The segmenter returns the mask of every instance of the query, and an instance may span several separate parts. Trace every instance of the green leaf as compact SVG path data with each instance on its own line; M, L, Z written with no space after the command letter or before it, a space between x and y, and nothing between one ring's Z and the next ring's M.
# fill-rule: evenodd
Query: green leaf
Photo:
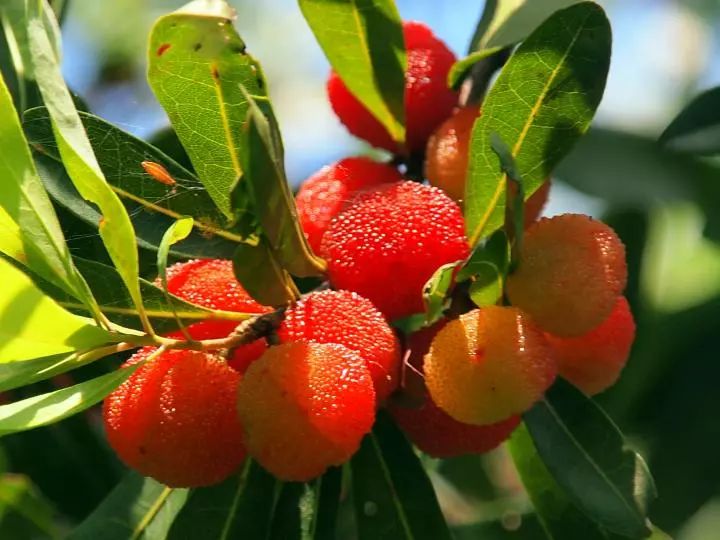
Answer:
M231 225L236 222L242 209L233 207L232 192L243 173L241 165L245 151L241 143L242 129L246 119L248 105L242 87L254 95L266 95L266 84L259 64L246 52L244 43L232 26L232 11L223 0L212 2L193 2L181 10L159 18L151 32L148 56L149 63L148 78L150 85L158 100L167 113L176 132L186 150L199 177L219 209Z
M86 113L79 114L101 168L111 187L124 203L133 221L139 240L145 240L145 247L157 249L162 232L175 220L188 214L195 218L194 231L190 238L172 251L177 255L187 257L212 255L220 250L221 256L229 258L237 243L246 241L245 236L238 226L227 227L227 219L207 193L197 176L180 165L158 149L96 116ZM40 107L24 112L23 126L35 150L56 160L61 159L53 136L51 122L46 108ZM78 196L68 198L73 194L72 183L62 173L43 176L53 197L82 218L89 214L85 220L96 227L98 222L98 214ZM155 177L147 171L159 170ZM49 167L47 172L54 172L58 168ZM211 243L212 251L206 245Z
M334 540L336 536L336 525L342 485L342 467L330 467L324 475L316 480L313 485L314 501L314 511L307 534L303 535L303 540Z
M178 325L188 339L191 339L185 328L172 303L170 293L168 292L167 273L166 275L168 253L171 246L176 243L186 238L192 230L193 224L193 217L186 217L177 220L165 233L161 242L157 255L157 265L159 278L161 282L163 291L176 319Z
M401 20L393 0L299 0L300 7L311 29L333 68L353 95L384 125L393 140L402 143L405 138L404 98L405 74L407 62Z
M465 265L458 273L457 282L472 280L469 289L469 294L472 301L479 307L496 304L502 298L505 278L509 268L510 257L508 240L503 230L498 230L490 236L486 242L476 246Z
M95 540L99 538L103 540L156 540L165 539L168 531L178 513L184 505L189 493L189 489L175 489L167 487L152 479L144 477L135 472L128 472L123 479L98 507L68 536L66 540Z
M568 7L579 2L581 0L544 0L540 2L532 0L487 0L483 14L471 43L471 51L483 51L494 48L498 49L513 45L523 40L533 31L548 17L558 10Z
M380 410L373 431L363 439L360 449L351 460L352 484L359 540L410 539L447 540L451 537L429 479L421 463L404 437L385 412Z
M193 489L185 506L176 519L167 537L170 540L200 539L207 540L227 540L237 538L245 540L265 540L268 536L278 489L280 482L260 467L255 461L248 459L244 471L215 486Z
M53 208L36 170L8 89L0 77L0 115L4 119L0 126L0 175L3 179L3 187L0 191L0 251L17 260L52 283L85 302L91 308L95 307L91 293L73 265L69 250Z
M483 113L476 121L472 132L465 202L467 235L472 246L501 226L504 214L505 173L501 169L500 160L490 146L490 136L494 131L511 147L511 154L524 176L525 197L529 197L545 180L555 166L587 129L603 93L610 57L610 26L602 9L594 3L585 2L555 13L519 47L505 66L483 104Z
M242 162L245 171L244 186L253 202L254 212L261 225L265 237L280 264L292 274L301 277L319 276L326 268L324 261L313 254L297 218L295 203L286 178L284 168L284 158L281 139L277 124L269 107L269 102L265 101L266 108L269 112L267 118L261 111L253 96L247 95L248 117L242 142L247 151Z
M27 476L9 473L0 476L0 531L8 538L60 538L57 525L54 520L56 510L40 494Z
M455 282L453 278L457 268L464 261L457 261L453 263L446 264L438 268L424 286L423 291L423 299L426 311L426 324L430 324L440 318L443 312L447 307L447 297Z
M262 305L279 306L286 305L299 297L299 292L288 272L283 269L264 237L262 235L257 246L251 246L247 244L243 244L238 247L233 257L233 268L236 277L250 295Z
M121 339L94 325L90 320L76 316L66 311L36 287L30 278L6 260L0 258L0 281L3 285L3 293L0 297L0 362L11 362L90 348Z
M287 482L282 485L278 495L274 510L271 529L268 538L272 540L307 540L309 529L314 510L314 493L311 487L306 484L297 482Z
M603 530L588 517L575 507L565 493L555 481L538 455L532 440L525 425L520 425L513 433L508 444L513 460L538 517L549 538L555 540L574 540L581 538L588 540L608 540L607 536Z
M621 432L596 404L564 380L558 380L542 400L524 415L524 420L538 453L551 475L573 503L592 519L609 531L636 539L649 535L646 507L656 494L653 481L643 459L626 445Z
M506 198L504 227L511 250L510 265L510 272L514 269L517 263L521 249L524 230L524 198L524 181L519 171L507 145L498 134L493 132L490 137L491 147L500 160L501 168L505 174L506 182Z
M670 124L661 135L659 141L670 149L682 152L696 154L717 154L720 150L720 86L706 91L698 96L688 104Z
M76 188L83 197L97 205L102 213L102 219L99 225L100 235L134 302L142 315L142 301L138 281L138 257L133 227L126 210L117 196L109 187L100 169L60 70L60 66L43 23L43 18L53 15L32 2L29 5L29 25L28 36L34 71L39 88L52 119L53 129L63 163Z
M84 410L98 403L123 382L145 362L140 362L131 366L117 370L97 378L65 388L0 406L0 436L6 435L39 427L54 423Z
M485 49L472 53L465 57L455 62L448 73L447 82L448 86L455 90L459 89L463 81L475 64L497 53L503 49L502 47L496 47Z

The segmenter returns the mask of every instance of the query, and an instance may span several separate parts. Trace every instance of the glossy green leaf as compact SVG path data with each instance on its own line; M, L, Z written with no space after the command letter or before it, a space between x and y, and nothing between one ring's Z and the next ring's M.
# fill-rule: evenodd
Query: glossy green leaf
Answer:
M628 447L620 431L605 413L590 399L564 380L558 380L540 401L524 415L524 420L539 455L553 478L573 503L592 519L609 531L634 538L648 536L647 505L656 495L653 480L642 457Z
M483 104L483 113L476 121L472 132L465 202L467 236L472 246L501 226L504 218L505 174L502 170L499 158L490 146L490 135L495 131L509 146L518 168L523 172L525 197L529 197L542 184L554 167L587 129L603 93L610 57L610 26L602 8L593 3L585 2L555 13L523 42L505 66Z
M0 406L0 436L6 435L39 427L54 423L84 410L98 403L117 387L125 381L143 362L124 368L120 369L94 379L65 388Z
M351 460L353 495L359 540L398 540L402 539L425 540L449 540L451 536L429 479L420 461L407 441L385 412L380 410L373 431L363 439L360 449Z
M716 154L720 152L720 86L706 91L698 96L687 105L663 132L659 139L660 143L671 149L682 152L696 154Z
M103 216L99 225L99 233L135 304L142 314L142 301L138 280L138 257L133 227L128 215L120 200L107 184L95 157L70 94L61 74L60 67L42 20L53 15L30 2L29 7L29 27L28 36L34 71L40 91L52 119L53 129L63 163L78 192L85 198L98 206Z
M513 45L523 40L545 20L556 11L570 6L579 2L581 0L544 0L540 2L532 0L488 0L485 5L484 12L476 30L471 45L471 51L483 51L493 48L502 48Z
M475 64L485 59L502 50L502 47L493 47L495 48L484 49L480 51L474 52L454 63L448 73L447 82L449 87L456 90L459 89L463 81Z
M491 147L500 160L501 169L505 173L506 183L506 197L504 227L511 250L510 265L511 272L517 263L521 249L525 225L524 213L525 209L524 200L525 199L523 186L525 182L519 171L508 146L497 133L491 133L490 140Z
M475 247L463 268L458 272L457 281L461 282L471 280L468 293L471 299L478 307L495 304L502 299L505 279L509 268L510 256L508 240L503 230L498 230L483 243Z
M404 104L405 74L407 62L401 20L393 0L299 0L300 7L311 29L333 68L353 95L382 123L395 141L403 142L405 137L404 119Z
M18 539L29 538L48 538L55 539L60 538L58 527L54 519L56 511L52 506L39 492L27 476L11 473L0 475L0 530L5 537Z
M548 537L553 540L575 540L579 538L590 540L608 540L608 535L593 521L574 506L565 493L555 481L538 455L532 440L525 426L521 424L513 433L508 444L514 463L538 517Z
M0 77L0 114L4 119L0 126L0 175L3 179L3 187L0 191L0 251L20 262L52 283L85 302L90 308L94 306L92 295L73 265L70 254L54 210L36 170L9 93L3 81Z
M426 313L426 323L429 324L440 318L443 312L448 306L448 295L452 288L455 282L453 278L457 268L464 261L456 261L458 262L446 264L438 268L424 286L423 291L423 297Z
M242 87L253 95L266 96L266 84L259 64L246 52L244 43L232 26L233 13L224 0L211 2L193 1L183 9L160 18L152 29L148 54L149 67L148 78L151 88L167 113L176 132L186 150L199 177L219 209L231 225L236 222L242 210L234 205L231 195L243 173L242 166L245 150L242 145L241 138L248 105Z
M193 235L173 249L173 253L186 257L201 256L222 256L229 258L237 243L245 241L245 236L238 226L227 226L227 219L207 193L197 176L180 165L158 149L98 117L87 113L79 114L100 166L107 180L128 209L139 239L145 242L144 246L157 250L162 233L175 220L184 215L189 215L195 218ZM53 197L82 218L94 225L98 223L97 213L74 192L71 182L57 167L45 166L46 160L39 160L46 184ZM59 161L60 157L53 135L51 122L46 108L40 107L24 112L23 125L34 150ZM158 171L154 176L148 172Z
M157 261L158 275L164 292L178 324L188 338L191 338L186 332L182 321L176 312L172 303L170 293L168 292L167 273L167 265L168 253L171 246L184 239L191 233L193 226L193 217L185 217L179 219L170 226L163 236L157 255Z
M168 540L183 540L193 538L208 540L228 540L238 538L245 540L267 540L280 482L264 470L254 461L248 459L243 473L234 475L227 480L215 486L193 489L185 506L178 516L168 534Z
M238 247L233 257L233 268L236 277L250 295L261 304L273 306L283 306L299 298L299 292L288 272L283 269L264 237L261 236L257 246L251 246L247 244L243 244Z
M321 276L326 266L323 260L313 254L298 220L294 200L285 175L283 150L279 128L270 110L267 116L260 110L255 100L260 98L248 95L248 119L244 129L243 146L247 151L242 162L245 173L243 186L249 194L257 217L270 247L281 265L292 274L299 277ZM269 103L265 101L266 109L269 109Z
M0 362L10 362L70 352L81 349L86 349L120 339L95 325L89 320L69 313L41 291L30 278L6 260L0 258L0 281L3 285L3 293L0 297Z
M101 538L105 540L164 540L173 522L185 503L189 493L189 489L176 489L170 488L150 478L144 477L135 472L128 472L123 479L99 506L68 536L66 540L95 540Z

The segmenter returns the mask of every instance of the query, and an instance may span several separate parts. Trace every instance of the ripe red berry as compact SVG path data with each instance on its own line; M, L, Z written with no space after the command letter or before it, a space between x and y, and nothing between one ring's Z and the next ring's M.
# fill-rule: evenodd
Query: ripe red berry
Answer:
M624 246L613 230L605 224L587 216L575 214L567 214L547 219L542 219L529 228L524 236L517 270L507 278L507 294L512 304L527 312L543 330L564 337L579 336L593 329L609 316L625 286L627 273Z
M423 150L428 138L438 125L449 116L457 100L457 94L447 87L447 75L456 58L447 46L433 34L426 25L418 22L404 22L403 29L407 58L406 84L404 97L405 101L406 148L410 153ZM387 149L392 152L402 153L385 128L352 94L338 76L333 71L328 79L327 88L328 96L335 113L352 134L367 141L374 146Z
M431 184L444 190L450 197L459 202L464 200L469 157L469 146L473 125L480 112L477 106L458 108L452 116L442 123L429 139L426 151L425 174ZM538 219L548 199L551 180L547 179L525 202L525 222L526 228Z
M427 388L434 402L444 411L459 422L481 425L494 424L527 410L539 399L556 378L557 366L550 348L541 330L519 309L511 307L488 306L467 313L445 325L436 335L424 360L424 367Z
M285 481L307 481L322 474L329 466L341 464L348 460L357 449L363 436L370 431L374 420L375 398L371 377L365 364L358 354L340 345L297 341L269 348L262 357L250 366L238 393L238 409L245 432L248 453L276 477Z
M354 291L367 298L391 320L423 311L422 293L424 285L439 266L465 258L470 253L464 231L463 217L458 205L440 190L413 182L398 182L369 193L359 195L354 204L334 219L323 239L322 252L327 261L330 281L336 288Z
M458 422L443 411L433 402L427 391L423 391L423 404L418 408L404 407L393 403L389 409L397 424L417 447L428 455L439 458L445 458L468 454L484 453L496 447L508 438L520 421L520 416L514 416L495 424L480 426ZM434 335L446 324L442 322L411 335L407 344L410 352L408 363L419 372L423 372L423 357L427 352Z
M585 334L574 338L562 338L549 334L545 334L553 350L559 366L559 374L589 395L600 393L614 384L618 378L628 358L635 334L635 324L627 301L624 297L620 297L609 317L598 326Z
M402 175L394 167L362 157L350 157L323 168L303 183L296 197L296 204L299 221L313 250L319 252L322 238L332 219L352 201L354 195L359 191L383 184L402 180Z
M103 411L106 433L111 446L126 465L171 487L194 487L210 485L222 481L239 467L246 455L242 431L235 407L237 390L241 375L220 358L203 352L184 350L168 350L141 367L105 399ZM137 363L155 352L155 348L144 348L134 355L125 365Z
M322 343L336 343L344 346L360 355L366 363L373 381L378 403L382 402L397 387L400 364L400 353L397 338L384 317L370 301L353 292L328 290L308 295L286 311L285 318L278 331L278 336L283 343L301 340Z
M255 314L268 313L272 308L259 304L246 292L235 277L232 267L232 261L220 259L198 259L172 265L167 269L168 291L182 299L207 308ZM196 340L203 340L227 337L238 325L238 321L220 320L207 320L190 325L187 329L191 337ZM238 371L244 372L249 364L260 356L266 350L266 342L261 339L234 349L228 363ZM179 339L185 338L181 331L176 331L167 336Z

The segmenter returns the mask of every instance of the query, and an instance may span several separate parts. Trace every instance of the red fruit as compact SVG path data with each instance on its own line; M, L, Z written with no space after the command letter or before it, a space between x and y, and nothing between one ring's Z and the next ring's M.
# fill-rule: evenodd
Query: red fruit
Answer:
M543 218L529 228L524 236L517 270L507 278L507 294L510 302L529 314L543 330L564 337L580 336L593 329L609 316L625 286L627 274L624 246L613 230L605 224L587 216L575 214L566 214L549 218Z
M459 422L481 425L494 424L527 410L539 399L555 379L557 368L551 349L540 329L536 327L527 315L513 307L489 306L471 311L448 323L437 333L423 361L427 388L434 402L444 411Z
M502 422L484 426L479 426L458 422L443 411L434 403L428 393L424 390L424 403L418 408L408 408L392 404L388 409L399 426L419 449L433 457L445 458L474 453L484 453L496 447L508 438L520 421L520 416L513 416ZM410 351L409 362L415 369L422 372L424 354L428 351L431 342L435 334L444 326L444 322L410 335L408 346Z
M384 317L370 301L350 291L336 291L328 290L308 295L286 311L285 319L277 332L281 342L290 342L299 340L340 344L357 353L363 358L370 372L379 404L397 387L399 375L400 361L399 345L396 336Z
M470 253L465 235L463 217L459 207L439 189L412 182L398 182L373 192L359 195L355 204L334 219L323 239L322 252L327 261L330 281L336 288L354 291L367 298L391 320L423 311L422 293L424 285L439 266L465 258Z
M235 277L232 267L232 261L220 259L198 259L172 265L167 269L168 291L185 300L207 308L255 314L268 313L272 308L257 303L243 288ZM239 322L226 320L208 320L191 325L187 328L192 338L196 340L216 339L226 337L235 329ZM260 356L267 347L265 340L258 340L249 344L236 348L228 362L236 370L244 372L249 364ZM184 339L182 332L178 331L167 336L178 339Z
M371 377L365 364L358 354L340 345L297 341L269 348L263 356L249 367L238 393L238 411L245 431L248 453L275 476L284 481L307 481L322 474L329 466L343 464L358 448L362 437L370 431L374 420L375 398Z
M600 393L614 384L618 378L628 358L635 334L635 324L627 301L624 297L620 297L609 317L597 327L585 334L575 338L562 338L549 334L545 335L553 349L559 365L559 371L562 376L589 395Z
M403 31L407 53L407 64L405 94L406 149L410 152L423 151L428 138L438 125L450 115L457 100L457 94L447 87L447 75L456 58L447 46L435 36L427 26L418 22L404 22ZM328 96L335 113L352 134L367 141L372 145L397 153L402 153L385 128L352 94L336 74L331 72L327 85Z
M203 352L184 350L170 350L162 353L141 367L105 399L103 411L106 433L111 446L126 465L171 487L194 487L210 485L222 481L236 470L246 456L242 431L235 407L237 391L241 376L220 358ZM135 354L125 365L133 365L154 353L156 349L147 347Z
M296 196L296 204L299 221L313 250L319 252L322 238L331 221L351 200L358 191L383 184L402 180L402 176L394 167L362 157L350 157L323 168L305 181Z

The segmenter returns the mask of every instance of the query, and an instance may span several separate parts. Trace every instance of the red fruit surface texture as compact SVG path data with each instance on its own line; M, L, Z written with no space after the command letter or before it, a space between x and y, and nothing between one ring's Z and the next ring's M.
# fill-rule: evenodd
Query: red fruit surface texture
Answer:
M462 213L458 205L439 189L408 181L389 185L375 192L359 195L354 204L335 218L324 237L321 251L328 262L328 271L331 283L337 288L351 290L367 298L391 320L423 311L422 293L424 285L439 266L465 258L469 252Z
M399 378L400 360L400 353L398 340L385 318L370 301L353 292L328 290L309 294L286 311L285 318L277 333L282 342L305 341L340 344L360 355L369 369L374 385L378 403L384 401L397 386Z
M356 353L340 345L297 341L269 348L263 356L249 367L238 393L238 409L245 432L247 452L277 478L286 481L307 481L320 475L330 466L342 464L349 459L358 448L362 437L369 432L374 421L375 395L370 374L362 358Z
M559 367L559 374L589 395L598 394L613 385L617 380L627 361L635 335L635 323L627 301L624 297L620 297L609 317L597 327L582 336L571 338L562 338L547 334L545 335L554 351Z
M141 367L105 399L103 410L105 427L109 443L123 462L143 475L152 477L171 487L194 487L210 485L224 480L240 466L246 456L242 431L236 410L236 397L241 375L220 358L203 352L182 350L171 350L162 353ZM144 348L133 356L126 365L134 364L146 358L157 349Z
M440 40L431 31L425 24L417 22L403 22L403 31L407 56L407 69L405 77L405 104L406 148L410 153L423 150L430 135L451 113L457 101L457 94L447 87L447 75L456 58L452 51ZM385 128L352 94L335 72L331 72L327 84L327 93L333 109L338 117L351 133L377 147L383 148L395 153L402 153Z
M543 218L528 229L524 237L517 270L507 278L507 294L510 302L528 313L542 329L560 337L574 337L584 334L597 326L610 315L625 287L627 275L624 246L616 234L609 226L588 216L576 214L566 214L550 218Z
M272 308L259 304L247 293L235 277L232 267L232 261L221 259L198 259L172 265L167 269L168 291L185 300L207 308L246 313L259 314L269 312ZM190 325L187 329L194 340L216 339L228 336L238 325L240 321L216 320L208 320ZM265 340L259 340L236 348L228 361L230 366L243 373L249 364L260 356L267 347ZM179 339L185 338L181 331L176 331L167 336Z
M350 157L323 168L305 181L296 196L296 204L299 221L313 250L319 252L322 238L332 219L351 202L357 192L368 188L402 180L402 175L394 167L362 157Z
M434 402L444 411L459 422L481 425L493 424L526 411L539 399L555 379L557 368L551 349L542 332L525 313L514 307L487 306L467 313L445 325L436 335L424 360L424 368L427 388Z
M434 403L428 393L424 390L424 402L419 408L411 408L393 404L388 409L398 425L419 449L431 456L439 458L446 458L469 454L483 453L493 449L507 439L520 422L520 416L513 416L501 422L485 426L479 426L458 422L443 411ZM408 344L410 352L408 363L422 373L424 355L428 350L434 336L445 323L440 323L411 335Z

